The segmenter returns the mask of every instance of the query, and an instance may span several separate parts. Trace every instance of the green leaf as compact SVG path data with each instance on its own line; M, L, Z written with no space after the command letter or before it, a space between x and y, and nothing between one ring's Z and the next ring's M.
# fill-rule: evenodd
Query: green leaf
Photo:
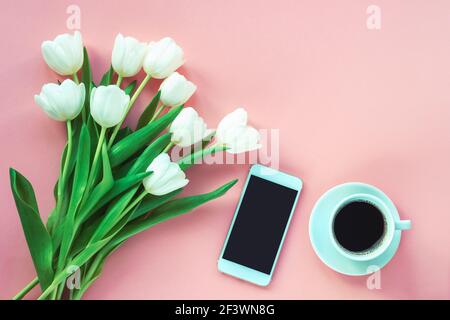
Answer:
M102 220L100 224L95 231L90 240L90 243L96 242L100 240L108 234L114 227L123 217L123 213L134 196L139 187L140 186L135 186L111 204L108 208L105 215Z
M81 202L84 192L87 186L87 182L89 174L90 162L91 145L90 144L90 135L87 126L83 124L81 131L80 137L77 148L76 157L76 163L71 195L68 213L74 215L78 206Z
M28 180L17 171L10 167L10 177L11 187L27 243L39 280L40 286L44 290L52 283L54 273L52 266L52 259L53 255L52 242L51 238L44 225L40 217L36 200L32 186Z
M113 201L105 213L95 216L88 220L77 239L77 243L74 247L73 252L75 254L82 251L88 244L100 240L100 238L111 238L126 225L130 217L137 208L136 206L130 210L126 209L130 200L132 199L139 186L137 186L120 198Z
M83 205L80 211L79 217L77 217L77 226L82 223L88 218L90 217L93 212L93 209L95 206L102 198L105 195L112 189L114 185L114 181L109 160L106 144L104 143L102 146L102 165L103 175L102 179L95 187L91 193L87 200Z
M122 178L127 176L127 175L145 171L149 165L160 152L169 144L170 140L170 134L166 133L158 138L143 151L140 155L136 154L137 158L131 158L126 162L115 168L114 172L114 176Z
M107 257L113 253L120 245L119 243L118 245L111 247L105 247L97 253L92 264L89 265L89 271L85 278L82 281L81 288L75 291L74 296L76 299L80 299L88 288L96 281L101 274L104 265Z
M120 216L118 217L117 221L107 233L105 238L109 238L115 236L119 231L123 229L123 228L128 222L130 217L137 208L137 206L132 207L134 208L129 209L128 205L127 207L126 210L122 212ZM136 197L135 200L139 200ZM129 205L130 207L132 204Z
M75 227L74 229L75 214L80 204L87 186L90 162L90 138L88 128L83 124L81 131L77 152L77 158L69 206L67 213L64 220L64 228L60 250L60 253L58 257L58 269L63 267L71 246L74 237Z
M102 179L95 187L85 202L82 203L79 213L76 217L75 224L75 230L78 230L81 224L89 218L96 210L94 212L93 208L102 197L113 187L114 183L108 156L105 143L102 147L102 153L103 175ZM62 225L58 225L54 233L53 238L53 245L56 250L60 244L63 234L63 229ZM79 241L79 238L77 238L77 245Z
M165 195L159 196L157 196L149 194L143 199L137 208L133 213L130 218L130 220L133 220L138 218L148 213L152 210L160 206L179 194L183 191L183 187L179 189Z
M192 196L176 199L167 203L156 209L153 213L155 215L176 215L188 212L196 207L201 205L209 201L217 198L225 194L230 188L236 184L238 180L236 179L228 183L211 192L204 194Z
M103 73L105 74L103 75L99 85L103 86L107 86L111 84L112 79L114 71L112 65L110 65L110 67L107 72Z
M212 141L216 134L216 131L212 130L207 136L202 139L202 147L203 149L207 148L207 145Z
M100 215L96 216L93 216L87 220L85 224L83 224L80 230L79 234L77 234L76 240L71 250L70 256L72 257L78 254L88 245L89 241L92 237L93 234L100 224L103 217Z
M157 136L170 124L181 111L183 106L179 106L171 110L166 114L141 129L136 131L112 146L110 155L111 165L114 167L122 163L153 140Z
M134 186L138 183L142 182L143 179L151 174L151 172L143 172L132 175L129 175L115 181L113 188L109 190L107 194L105 194L92 210L92 212L95 212L102 207L108 203L116 197L125 191Z
M201 160L206 156L210 154L214 154L216 152L224 151L228 149L228 147L224 146L218 146L211 148L203 149L186 156L178 161L180 168L184 171L188 169L193 165L197 163L201 163Z
M160 100L161 91L159 90L145 109L141 115L138 121L136 130L138 130L147 125L152 118L155 112L157 107Z
M209 193L193 196L172 200L162 205L153 211L146 219L142 220L137 219L129 223L116 235L108 246L114 246L124 241L130 237L155 225L190 211L196 207L224 195L231 187L235 185L238 180L236 179L228 183Z
M56 207L53 209L47 219L46 225L48 231L52 236L57 226L55 224L59 214L62 212L66 212L69 202L70 196L70 191L68 186L73 170L75 166L76 158L76 152L71 152L71 157L69 160L67 177L65 186L63 186L63 198L62 203L61 212L56 212ZM74 128L73 133L73 146L77 146L80 136L81 126ZM66 143L61 159L60 168L60 178L61 178L67 152L68 144ZM58 178L53 190L55 201L58 201L58 194L57 196L59 180ZM82 121L79 123L82 124Z
M50 212L47 218L46 227L49 233L52 235L55 228L56 218L57 215L56 210L56 205Z
M126 137L132 133L133 133L133 131L132 129L128 127L124 127L119 130L115 139L115 141L119 141Z
M133 174L145 171L153 160L159 155L170 142L171 134L169 133L165 133L158 138L151 144L146 148L133 164L128 173L129 174Z
M66 157L68 145L68 143L66 143L63 150L60 162L60 175L59 179L61 177ZM69 173L68 171L68 176L70 176L75 166L76 158L76 153L72 152L72 154L68 167ZM74 128L73 133L73 145L77 145L79 140L79 132L82 131L78 128ZM53 190L53 194L56 201L57 199L58 183L58 179L55 184Z
M89 117L87 121L87 128L88 126L91 142L91 157L90 161L92 162L95 152L96 147L98 143L100 129L98 125L92 117Z
M136 87L137 81L135 80L131 82L124 90L126 94L131 95L131 94L135 88Z
M91 244L90 244L73 259L69 264L77 266L80 268L88 261L108 243L112 238L106 238L102 240ZM52 291L56 289L61 282L65 280L68 275L67 270L63 270L57 273L54 278L52 283L47 287L39 298L39 299L43 299L47 297Z
M59 224L55 226L55 230L54 231L52 235L51 233L52 241L53 251L56 256L57 252L62 240L64 229L64 223L59 223Z
M106 238L104 239L90 244L72 260L72 264L77 266L80 267L84 265L89 259L105 246L110 240L110 238Z
M99 251L93 260L88 266L88 268L83 280L84 282L81 289L77 294L79 298L84 292L92 283L100 275L102 267L107 256L120 246L120 242L119 244L112 246L106 246ZM118 223L115 224L107 234L105 239L110 240L125 226L129 218L133 213L137 209L134 206L134 209L127 213L123 215ZM94 222L95 227L92 228L88 227L92 230L97 230L99 224L96 222ZM100 224L103 222L102 220Z
M113 173L115 178L120 179L126 177L128 174L130 169L134 164L137 160L137 158L138 154L137 154L133 156L125 162L114 168L113 169Z
M90 94L93 87L92 82L92 73L91 69L88 55L86 47L84 47L83 50L84 57L83 61L82 70L82 78L81 82L84 84L86 92L85 99L85 106L84 106L86 114L89 116L90 108L89 109L90 99Z
M52 238L53 248L54 253L56 253L59 248L59 246L61 243L64 228L64 224L60 222L63 221L64 217L62 217L57 225L55 225L54 229L51 233L47 226L47 229ZM69 204L70 198L72 184L70 183L70 179L69 182L64 189L64 193L63 200L61 208L61 212L63 213L67 212Z

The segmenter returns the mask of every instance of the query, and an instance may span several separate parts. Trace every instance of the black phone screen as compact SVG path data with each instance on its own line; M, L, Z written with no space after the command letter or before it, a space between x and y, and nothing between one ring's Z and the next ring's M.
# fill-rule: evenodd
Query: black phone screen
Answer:
M253 175L250 178L224 252L223 258L266 274L270 274L292 210L298 190L292 189Z

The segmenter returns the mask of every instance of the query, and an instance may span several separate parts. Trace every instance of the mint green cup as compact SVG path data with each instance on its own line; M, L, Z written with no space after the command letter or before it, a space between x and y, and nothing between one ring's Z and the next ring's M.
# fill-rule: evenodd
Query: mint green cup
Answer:
M358 193L359 194L354 194L344 198L334 207L329 224L328 232L332 243L336 250L343 256L355 261L368 261L376 258L385 253L393 241L395 232L397 230L407 230L411 228L411 220L399 220L394 213L390 211L389 207L379 198L370 194ZM348 204L357 201L367 202L376 207L380 211L383 216L385 226L383 236L370 248L361 252L356 252L350 251L341 246L334 235L334 224L335 218L341 209Z

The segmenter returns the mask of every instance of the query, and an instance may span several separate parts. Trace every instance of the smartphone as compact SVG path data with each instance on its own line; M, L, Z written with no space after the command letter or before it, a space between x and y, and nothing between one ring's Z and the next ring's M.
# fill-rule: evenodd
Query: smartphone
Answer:
M252 165L246 183L237 207L218 262L218 270L224 273L261 286L267 286L270 282L294 211L302 186L302 180L298 178L262 165Z

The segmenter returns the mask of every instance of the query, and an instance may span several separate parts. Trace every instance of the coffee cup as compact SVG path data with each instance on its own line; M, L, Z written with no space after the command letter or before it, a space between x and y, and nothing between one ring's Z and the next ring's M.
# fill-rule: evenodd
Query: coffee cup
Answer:
M411 228L411 220L399 220L398 217L382 199L370 194L358 193L346 197L337 203L332 212L329 227L329 234L332 243L338 252L342 255L354 261L366 261L374 259L380 256L386 251L393 241L395 232L399 230L407 230Z

